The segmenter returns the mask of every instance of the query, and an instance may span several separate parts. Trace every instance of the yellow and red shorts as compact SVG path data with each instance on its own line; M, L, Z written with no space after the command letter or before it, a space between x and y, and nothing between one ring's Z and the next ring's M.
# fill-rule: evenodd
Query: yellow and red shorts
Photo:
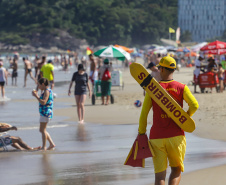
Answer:
M180 135L182 136L177 136L169 138L157 139L150 139L151 144L155 154L155 157L152 157L155 171L155 173L158 173L166 170L167 168L168 162L169 160L169 166L174 167L180 167L182 172L184 171L184 165L183 163L186 150L186 140L185 136Z

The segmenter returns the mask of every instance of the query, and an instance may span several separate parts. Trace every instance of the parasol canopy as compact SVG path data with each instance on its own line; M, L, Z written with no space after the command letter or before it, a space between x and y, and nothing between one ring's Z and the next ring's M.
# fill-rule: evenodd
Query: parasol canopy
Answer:
M114 45L114 46L122 49L129 53L133 53L134 51L134 49L131 49L124 46L118 45Z
M127 59L128 60L132 59L131 58L130 54L124 50L120 48L118 48L114 46L111 45L107 47L99 50L94 53L95 56L103 57L114 58L123 58L123 57Z
M210 43L206 45L201 48L200 47L200 51L204 51L205 54L209 54L218 55L225 54L226 52L226 43L221 41L216 40L216 41Z
M190 56L191 57L197 56L197 53L193 52L188 52L190 53L186 53L185 56L188 57Z

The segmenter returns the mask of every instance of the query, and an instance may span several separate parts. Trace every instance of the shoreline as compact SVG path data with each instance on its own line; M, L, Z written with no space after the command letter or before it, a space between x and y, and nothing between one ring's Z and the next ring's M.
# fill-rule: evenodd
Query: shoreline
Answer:
M101 100L100 99L96 101L96 105L91 105L91 99L87 98L85 104L85 122L96 124L112 125L117 124L137 124L138 126L141 108L136 108L133 104L135 100L139 100L143 101L143 91L131 76L127 68L123 73L123 80L126 82L123 90L112 87L112 93L115 99L115 103L107 106L101 104ZM226 125L224 122L226 115L223 110L226 106L222 103L226 98L224 93L217 93L214 89L212 94L193 94L199 102L200 107L193 117L196 123L196 129L193 133L198 137L211 139L215 140L226 141ZM195 171L182 173L181 184L185 185L196 184L221 184L220 181L226 180L222 171L226 170L226 165L222 164L222 166L207 168ZM68 118L63 121L77 122L77 115L75 101L73 95L69 98L57 98L56 102L60 103L61 102L67 103L69 107L56 110L53 112L57 116L64 116ZM193 79L193 68L182 68L180 72L176 71L174 77L174 79L182 83L187 84ZM152 120L152 111L150 111L148 119L148 125ZM193 86L188 86L192 93L193 93ZM217 176L212 177L211 174L217 174ZM185 110L187 108L185 104ZM167 175L168 177L169 169Z

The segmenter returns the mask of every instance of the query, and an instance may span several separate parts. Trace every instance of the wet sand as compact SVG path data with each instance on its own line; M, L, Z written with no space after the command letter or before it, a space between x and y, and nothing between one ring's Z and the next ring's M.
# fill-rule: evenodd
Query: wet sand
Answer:
M128 71L123 71L123 79L125 83L125 89L120 91L118 87L113 87L112 93L115 98L115 104L107 106L102 106L100 99L96 106L91 106L91 100L87 98L86 105L86 112L85 121L94 123L113 124L138 124L141 109L137 108L133 105L134 101L138 99L143 101L143 91L131 76ZM226 115L225 111L226 103L225 105L226 97L225 93L216 93L215 89L213 89L213 93L198 94L194 94L198 101L200 106L198 110L193 117L196 123L196 130L192 133L200 137L218 140L226 141L225 132L226 134L226 126L225 121ZM222 166L221 168L214 168L206 169L203 171L195 171L195 173L185 173L183 174L181 184L188 184L192 178L192 184L210 184L212 183L200 183L199 172L202 174L208 173L211 170L213 174L218 173L218 169L224 168L226 171L226 166ZM189 84L189 81L191 81L193 74L193 68L182 68L180 72L176 71L174 79L179 81L185 84ZM77 121L76 108L73 102L70 103L71 107L55 111L56 114L61 116L66 115L68 116L67 121ZM217 182L218 178L212 178L212 176L206 176L206 182L210 182L214 179L215 183L212 184L220 184L222 182ZM151 125L152 117L152 113L151 111L148 120ZM65 99L57 99L63 102L68 101ZM189 86L189 87L193 93L193 86ZM186 110L187 105L184 105ZM184 175L186 179L183 179ZM221 177L225 178L226 181L226 177Z
M0 171L1 181L5 184L94 184L132 184L151 184L154 180L154 176L153 165L151 159L147 159L146 165L145 169L131 167L122 165L136 136L141 108L136 108L133 104L136 99L143 101L143 91L131 76L126 69L123 73L123 79L125 86L123 90L119 87L112 87L112 93L115 99L115 103L107 106L101 104L101 100L97 98L95 106L91 105L91 100L87 97L85 105L86 113L85 120L86 124L80 126L77 122L77 115L74 97L67 97L68 84L55 87L55 91L58 95L54 103L54 118L48 128L49 132L57 146L54 151L42 152L18 152L0 153L0 162L2 167ZM225 145L225 140L226 124L224 124L225 116L225 93L219 94L214 92L211 94L194 94L201 106L193 118L196 122L197 128L192 135L187 134L187 142L188 144L185 162L185 172L182 176L181 184L222 184L226 179L222 174L221 170L225 171L226 167L221 165L226 164ZM6 92L11 101L0 103L1 115L1 119L11 124L15 124L20 129L16 132L11 131L10 134L19 136L32 146L39 146L41 143L41 136L39 132L38 113L37 102L31 97L30 93L34 86L32 80L28 78L28 87L24 89L21 81L18 88L9 86ZM186 84L192 79L192 68L182 68L180 72L176 71L174 79ZM57 81L70 81L73 69L71 73L57 72ZM148 134L151 125L152 117L152 112L149 116ZM217 141L198 138L200 137L224 141ZM202 181L204 176L207 181ZM220 167L208 168L214 166ZM193 87L191 89L193 93Z

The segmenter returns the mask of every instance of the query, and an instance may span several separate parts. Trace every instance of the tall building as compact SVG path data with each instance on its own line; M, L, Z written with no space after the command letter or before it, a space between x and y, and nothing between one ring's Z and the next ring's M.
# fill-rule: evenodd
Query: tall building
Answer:
M181 33L182 33L187 30L188 31L192 34L192 40L198 42L206 41L206 40L221 36L222 36L224 32L226 29L226 0L178 0L178 25L181 29Z

